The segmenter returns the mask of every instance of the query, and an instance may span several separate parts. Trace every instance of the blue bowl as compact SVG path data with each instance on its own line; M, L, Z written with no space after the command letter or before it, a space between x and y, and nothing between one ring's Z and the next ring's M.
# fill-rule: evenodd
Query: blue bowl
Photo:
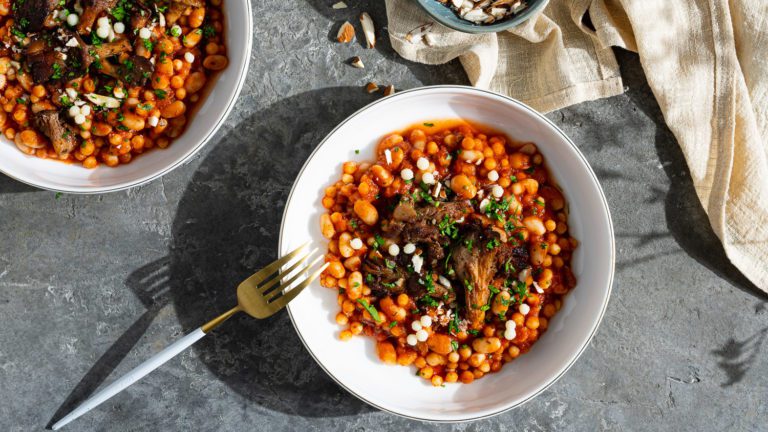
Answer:
M472 34L498 32L502 31L515 27L528 19L546 6L547 0L527 0L528 6L522 11L517 14L491 24L476 24L463 19L457 15L453 9L435 0L417 0L417 3L436 21L445 26L458 31Z

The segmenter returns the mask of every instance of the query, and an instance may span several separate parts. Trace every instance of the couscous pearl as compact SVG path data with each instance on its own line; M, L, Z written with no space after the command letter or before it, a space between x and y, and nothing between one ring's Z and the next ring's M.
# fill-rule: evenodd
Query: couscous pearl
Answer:
M408 345L413 346L417 345L418 341L417 337L415 334L411 334L406 337L406 341Z
M407 243L403 248L403 251L407 254L411 254L415 252L416 248L416 246L415 245L411 243Z
M430 185L435 183L434 175L430 173L424 173L422 177L422 181L426 184Z
M482 212L484 212L490 202L488 199L484 199L480 202L479 206L479 210Z
M80 114L81 114L81 109L78 107L73 105L69 108L68 112L71 117L74 117Z
M195 55L190 52L186 52L184 55L184 57L185 61L189 63L193 63L195 59ZM390 161L389 163L391 163Z
M414 331L418 331L422 329L422 325L421 325L420 321L416 320L412 322L411 327Z
M350 245L353 249L358 250L362 248L363 247L363 243L361 239L359 238L355 238L350 241ZM152 117L155 118L156 120L156 117Z
M524 303L519 306L519 312L523 315L527 315L530 311L530 306L527 304Z
M425 330L423 329L416 332L416 337L419 342L426 342L429 336L428 332Z
M505 324L505 326L508 330L510 328L514 329L516 326L516 324L514 320L507 320Z
M495 170L491 170L487 175L488 180L494 182L495 182L499 179L499 175L497 171Z
M159 121L158 117L154 116L152 116L148 118L148 122L151 127L154 127L158 125Z
M86 116L90 115L91 111L91 109L89 105L84 105L80 108L80 112L85 116Z
M398 245L396 244L392 244L388 247L388 251L391 256L396 256L400 253L400 249Z
M66 17L66 21L69 26L76 26L79 22L79 17L77 14L71 13Z
M116 88L113 92L114 96L118 98L122 98L124 97L124 93L122 89L120 88Z
M502 197L504 193L504 189L499 185L494 185L492 188L491 192L493 196L497 198L501 198Z
M125 29L125 25L121 22L116 22L113 26L114 32L118 34L120 34L124 33Z
M81 125L86 122L86 118L85 116L81 114L77 114L74 118L75 123L79 125Z
M412 170L408 168L404 168L406 169L401 170L400 174L402 179L408 181L408 180L412 180L414 176L414 174Z
M147 27L143 28L139 31L139 37L142 39L149 39L151 36L151 32Z
M421 170L425 170L429 168L430 163L428 159L423 157L420 157L417 161L416 166L417 164L417 168Z
M516 336L516 332L514 328L507 328L504 333L504 335L505 339L510 340L516 339L515 338Z
M106 39L109 37L109 33L110 31L109 27L98 27L96 31L96 35L100 38L102 39Z
M109 18L105 16L101 17L97 20L97 26L100 27L107 27L110 25L109 20Z
M420 321L423 327L431 327L432 323L432 321L431 317L427 315L423 315L420 319Z

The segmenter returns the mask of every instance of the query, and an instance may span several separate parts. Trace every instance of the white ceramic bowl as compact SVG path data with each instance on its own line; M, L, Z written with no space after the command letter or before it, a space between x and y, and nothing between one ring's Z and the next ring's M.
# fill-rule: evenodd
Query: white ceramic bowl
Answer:
M224 7L227 54L230 64L216 78L201 106L196 109L184 133L166 149L155 149L138 157L130 163L113 168L102 166L90 170L76 164L66 164L26 155L19 151L13 143L4 137L0 137L0 172L27 184L49 190L71 193L99 193L116 191L143 184L167 173L182 164L202 148L220 127L231 110L242 88L247 73L251 50L252 19L250 0L224 0Z
M320 201L325 187L339 178L342 163L347 160L374 160L375 146L384 135L416 123L437 119L460 118L477 121L515 138L535 142L544 156L570 207L569 225L573 236L581 242L573 258L573 270L578 282L576 288L568 295L560 312L552 320L547 331L529 352L503 367L501 371L487 376L469 385L451 384L443 388L431 386L427 381L414 376L415 367L389 366L378 360L372 338L356 337L346 343L337 339L341 328L333 321L338 309L335 291L313 284L288 305L289 314L303 343L323 369L344 388L375 407L413 419L443 422L465 421L491 416L526 402L557 380L576 360L594 335L608 302L614 270L614 238L608 206L596 176L576 146L549 120L529 107L508 97L473 88L456 86L437 86L405 91L373 103L352 115L332 131L313 153L302 169L293 187L284 213L280 236L280 252L285 253L310 239L323 247L327 244L319 230L319 218L323 211Z

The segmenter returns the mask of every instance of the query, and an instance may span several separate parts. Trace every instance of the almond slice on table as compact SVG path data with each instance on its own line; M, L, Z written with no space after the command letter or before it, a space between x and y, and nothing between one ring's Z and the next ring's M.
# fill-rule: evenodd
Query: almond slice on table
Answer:
M384 90L384 93L383 91L384 96L388 96L393 94L395 93L395 89L394 85L389 84Z
M369 93L374 93L379 90L379 88L377 84L373 82L369 82L366 86L366 91Z
M332 7L334 9L343 9L347 8L347 4L345 2L341 1L338 2L333 4Z
M355 31L353 26L349 22L345 21L341 26L338 31L336 38L338 42L343 43L348 43L355 39Z
M364 67L364 65L360 57L356 56L351 59L350 64L352 67L363 69Z
M415 44L421 41L428 34L432 27L434 23L427 23L416 28L410 31L405 37L406 41L410 43Z
M363 12L360 16L360 20L363 30L364 34L367 44L367 48L374 48L376 44L375 28L372 20L370 16L367 12Z

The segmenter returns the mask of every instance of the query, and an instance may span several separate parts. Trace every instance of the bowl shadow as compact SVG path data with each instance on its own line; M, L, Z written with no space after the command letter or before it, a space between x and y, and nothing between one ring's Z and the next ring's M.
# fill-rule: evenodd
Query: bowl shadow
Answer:
M239 282L277 257L277 245L283 209L294 180L305 160L326 134L339 122L375 98L356 88L328 88L311 91L287 98L248 118L221 140L216 149L205 157L182 196L172 230L173 238L169 261L170 299L185 330L194 329L217 312L226 310L236 303L235 288ZM236 317L194 347L203 363L219 378L239 394L269 409L310 417L330 417L356 414L373 409L339 387L315 362L302 345L286 313L282 311L267 320L256 320L244 315Z

